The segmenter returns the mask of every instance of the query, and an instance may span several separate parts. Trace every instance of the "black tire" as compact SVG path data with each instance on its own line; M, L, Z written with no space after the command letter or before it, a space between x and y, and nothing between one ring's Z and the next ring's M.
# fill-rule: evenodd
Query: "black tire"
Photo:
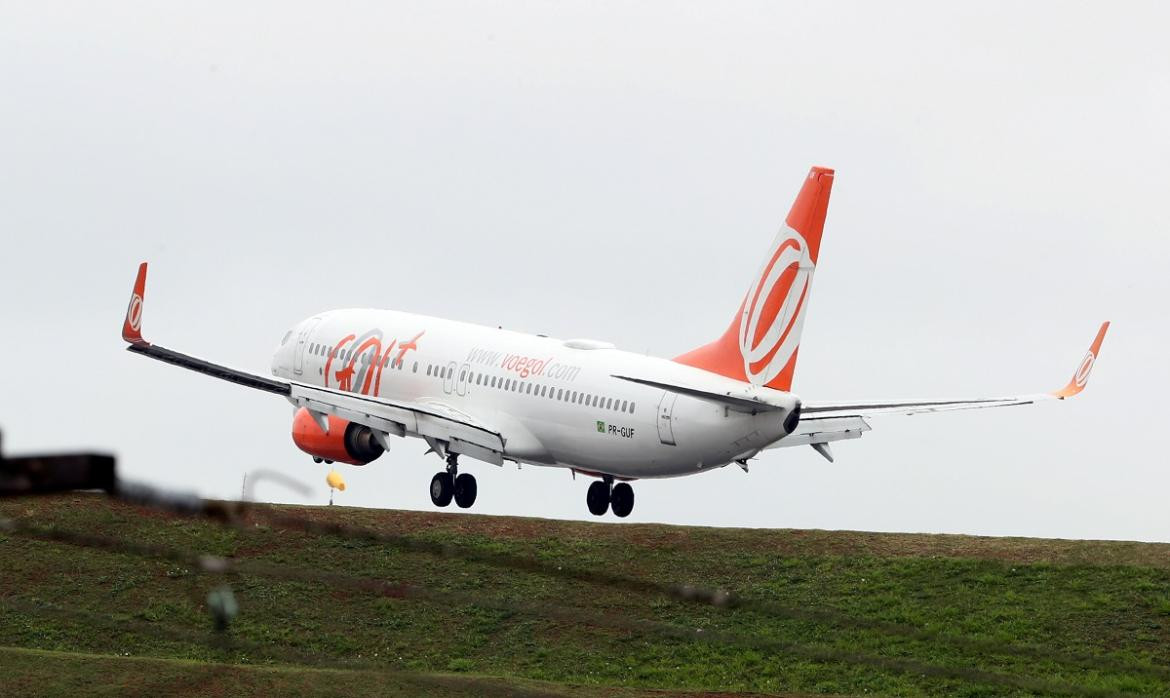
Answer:
M587 505L590 512L596 516L601 516L605 514L609 507L610 502L609 489L608 484L603 481L595 481L589 487L587 493Z
M620 518L624 518L631 513L634 505L634 492L632 488L628 483L623 482L615 485L610 496L611 500L611 507L614 515Z
M454 498L458 507L466 509L472 506L476 500L477 492L477 482L473 475L468 473L464 473L457 476L454 481Z
M432 479L430 487L430 494L433 504L439 507L445 507L449 505L453 496L454 491L453 480L452 476L446 472L438 472Z

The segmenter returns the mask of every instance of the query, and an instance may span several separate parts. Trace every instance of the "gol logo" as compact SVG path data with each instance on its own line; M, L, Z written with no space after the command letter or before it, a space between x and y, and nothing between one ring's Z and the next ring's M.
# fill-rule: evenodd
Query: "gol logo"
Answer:
M777 236L767 263L751 288L745 301L739 332L740 349L744 362L745 373L750 383L758 385L769 384L789 362L798 347L812 276L815 266L810 257L807 243L797 231L789 228L785 237Z
M1085 356L1080 365L1074 377L1075 385L1079 388L1083 388L1087 382L1090 373L1095 362L1095 354L1090 350Z
M412 349L417 350L417 341L426 331L420 332L408 341L400 343L395 339L383 348L383 332L379 329L371 329L360 337L350 334L337 343L329 355L324 368L325 387L330 387L331 379L336 380L338 389L378 397L383 369L390 364L402 361L406 353ZM341 357L341 368L333 372L334 360ZM391 358L391 352L397 347L397 354Z
M139 332L142 318L143 302L142 296L137 293L134 293L129 304L126 318L128 323L132 330Z

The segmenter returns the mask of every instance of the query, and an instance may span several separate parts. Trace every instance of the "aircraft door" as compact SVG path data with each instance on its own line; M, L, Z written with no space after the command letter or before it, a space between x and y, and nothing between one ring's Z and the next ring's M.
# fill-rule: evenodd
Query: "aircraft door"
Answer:
M309 340L316 325L320 322L320 318L313 318L305 323L302 329L298 334L297 345L294 351L294 375L303 375L305 357L309 344Z
M658 407L658 415L657 424L661 443L667 445L676 445L673 432L672 417L673 408L678 395L670 391L665 391Z
M443 381L443 389L446 394L451 394L455 385L457 376L456 375L457 363L452 361L453 362L449 362L445 370Z
M458 373L456 387L456 391L459 396L464 396L467 394L470 371L470 365L465 363L458 369Z

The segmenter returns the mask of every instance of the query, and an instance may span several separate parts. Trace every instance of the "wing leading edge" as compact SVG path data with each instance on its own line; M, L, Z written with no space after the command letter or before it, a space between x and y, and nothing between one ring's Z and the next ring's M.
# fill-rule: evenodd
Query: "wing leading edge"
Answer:
M464 414L437 404L402 403L291 381L285 381L228 367L163 347L146 341L141 332L147 265L144 261L140 266L122 332L129 351L190 370L248 387L283 396L295 406L306 408L327 431L328 420L323 416L330 415L370 427L385 448L388 436L417 436L431 443L441 442L447 450L498 465L502 464L505 442L502 434Z
M1057 391L1008 397L926 401L904 400L828 402L805 402L802 408L802 418L798 430L769 447L781 447L811 445L828 459L832 460L827 444L832 441L859 437L870 428L866 420L869 416L884 414L915 414L1024 405L1051 400L1064 400L1082 392L1098 356L1110 323L1105 321L1100 327L1094 340L1066 386Z

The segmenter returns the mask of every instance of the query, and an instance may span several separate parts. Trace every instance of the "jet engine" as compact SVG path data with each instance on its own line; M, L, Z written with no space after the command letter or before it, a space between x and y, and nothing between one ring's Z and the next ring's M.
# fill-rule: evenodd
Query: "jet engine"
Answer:
M328 434L324 433L306 408L301 408L295 413L292 429L292 438L297 447L316 458L356 465L365 465L380 456L384 450L378 442L370 428L335 416L327 416L329 428Z

